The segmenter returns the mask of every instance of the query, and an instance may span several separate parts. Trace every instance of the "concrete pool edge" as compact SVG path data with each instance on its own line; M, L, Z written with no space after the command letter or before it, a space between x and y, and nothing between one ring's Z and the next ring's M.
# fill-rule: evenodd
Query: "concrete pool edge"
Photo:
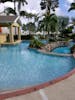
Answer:
M66 54L58 53L50 52L43 50L40 49L36 51L38 51L38 52L50 55L56 56L60 56L69 57L74 55L72 54Z
M27 88L17 90L13 90L12 92L12 90L10 91L0 92L0 100L3 100L7 98L10 98L18 96L27 94L33 92L37 91L37 90L45 88L59 82L66 79L72 75L75 74L75 67L74 69L63 76L55 79L51 81L45 82L45 83L34 86Z

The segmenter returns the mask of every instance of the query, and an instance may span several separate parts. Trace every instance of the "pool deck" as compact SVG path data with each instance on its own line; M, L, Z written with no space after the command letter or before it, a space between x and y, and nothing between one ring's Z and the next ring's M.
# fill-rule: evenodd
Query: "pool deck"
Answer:
M74 74L68 78L57 83L53 85L47 87L43 89L37 90L39 91L33 92L28 94L15 97L7 99L4 100L75 100L75 74ZM1 98L0 100L2 100Z

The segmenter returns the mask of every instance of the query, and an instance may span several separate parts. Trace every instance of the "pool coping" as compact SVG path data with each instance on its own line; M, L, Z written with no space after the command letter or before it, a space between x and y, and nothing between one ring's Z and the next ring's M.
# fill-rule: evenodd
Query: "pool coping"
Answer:
M38 49L37 51L45 54L57 56L61 56L66 57L73 56L73 54L65 54L52 52L47 51L42 49Z

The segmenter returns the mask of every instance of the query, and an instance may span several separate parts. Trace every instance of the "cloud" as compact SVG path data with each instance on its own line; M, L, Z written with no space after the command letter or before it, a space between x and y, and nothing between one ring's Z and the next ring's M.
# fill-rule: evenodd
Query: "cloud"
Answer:
M68 3L70 3L74 2L74 0L67 0Z
M4 4L1 3L0 6L0 12L3 12L4 10Z
M25 7L22 7L22 11L24 9L28 11L29 12L35 13L39 13L40 11L40 1L42 0L27 0L28 4L29 5L25 5Z
M8 2L4 3L5 8L6 7L9 7L14 8L14 4L10 2Z
M56 15L60 16L64 16L65 15L61 8L56 8L56 12L55 10Z
M7 3L0 3L0 12L3 12L4 10L5 8L10 7L14 8L14 4L10 2L5 2ZM5 13L3 13L3 14L4 14Z
M40 5L41 0L26 0L28 1L28 5L22 6L22 9L20 10L25 10L29 12L36 13L40 15L41 15L46 11L42 11ZM70 3L71 3L75 0L58 0L60 1L59 8L56 9L55 13L60 16L60 15L63 16L67 15L70 16L70 14L68 12L69 6L70 8ZM9 2L7 2L3 4L0 4L0 12L4 10L4 6L5 8L8 7L12 7L13 8L14 7L13 3ZM71 17L73 15L72 13ZM64 9L63 10L63 8L64 8Z

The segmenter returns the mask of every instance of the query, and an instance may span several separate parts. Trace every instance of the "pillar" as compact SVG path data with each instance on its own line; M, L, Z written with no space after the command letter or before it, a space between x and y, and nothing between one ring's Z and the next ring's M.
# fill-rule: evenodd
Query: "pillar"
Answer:
M12 28L14 27L10 26L10 42L14 42L14 37L12 32Z
M18 27L18 40L21 40L21 36L20 27Z

